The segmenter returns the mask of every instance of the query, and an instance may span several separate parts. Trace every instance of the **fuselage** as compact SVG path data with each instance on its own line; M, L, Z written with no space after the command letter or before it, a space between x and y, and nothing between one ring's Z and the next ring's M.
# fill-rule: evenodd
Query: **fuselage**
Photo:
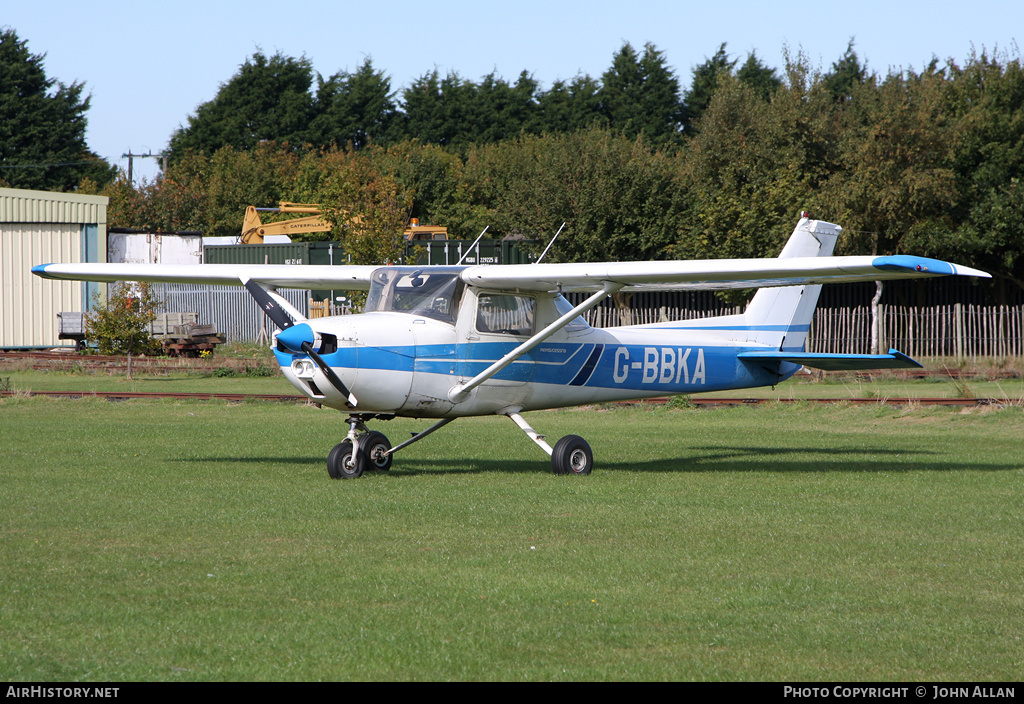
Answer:
M558 293L520 294L458 286L446 291L438 284L419 305L400 292L371 291L366 313L306 321L320 337L320 355L359 400L355 410L345 405L346 399L303 354L275 344L275 353L284 374L295 387L319 403L344 410L415 417L445 417L496 414L511 408L525 411L648 397L774 385L800 368L792 363L770 368L737 360L737 353L759 347L745 338L741 316L640 326L594 329L578 318L544 340L456 402L449 397L452 388L471 379L573 307Z

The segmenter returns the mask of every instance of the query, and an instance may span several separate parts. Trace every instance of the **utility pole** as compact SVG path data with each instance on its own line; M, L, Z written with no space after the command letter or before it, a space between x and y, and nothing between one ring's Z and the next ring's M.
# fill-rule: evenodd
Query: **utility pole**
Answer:
M128 177L129 183L133 184L133 162L134 158L159 158L161 161L161 170L166 174L167 164L167 154L153 154L151 151L146 154L133 154L129 148L128 154L122 154L122 158L128 158L129 162L128 171Z

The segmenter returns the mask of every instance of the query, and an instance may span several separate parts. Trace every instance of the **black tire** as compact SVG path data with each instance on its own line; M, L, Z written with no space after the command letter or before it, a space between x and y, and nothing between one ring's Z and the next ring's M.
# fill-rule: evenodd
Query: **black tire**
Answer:
M329 454L327 460L327 469L330 477L334 479L347 479L360 477L363 473L365 461L361 461L360 453L353 453L351 440L346 439L334 447Z
M590 474L593 468L593 454L589 445L581 436L569 435L560 439L553 448L552 457L552 467L555 474L563 474L586 475Z
M391 448L388 438L381 432L370 431L358 439L359 451L366 469L380 471L387 471L392 467L393 454L382 454Z

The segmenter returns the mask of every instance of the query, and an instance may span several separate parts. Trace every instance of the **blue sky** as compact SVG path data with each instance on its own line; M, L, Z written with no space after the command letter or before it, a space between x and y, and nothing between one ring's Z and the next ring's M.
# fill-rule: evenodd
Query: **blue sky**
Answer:
M752 50L769 66L782 66L784 48L802 52L825 70L842 55L851 37L860 56L876 72L895 67L920 69L934 57L962 61L975 49L1018 51L1016 41L1024 32L1024 0L933 1L773 2L645 0L639 3L567 0L523 0L513 3L456 0L372 2L192 0L158 3L145 0L0 0L0 26L13 27L34 53L44 53L47 75L67 83L81 80L92 97L87 138L91 150L127 169L126 152L160 152L173 132L202 103L213 98L218 90L256 50L307 58L324 78L342 70L354 70L369 56L397 90L434 68L476 80L492 71L511 81L526 69L545 87L583 72L599 79L624 41L640 48L649 41L663 52L684 88L689 86L692 68L714 53L722 42L741 60ZM153 178L156 163L136 161L136 173Z

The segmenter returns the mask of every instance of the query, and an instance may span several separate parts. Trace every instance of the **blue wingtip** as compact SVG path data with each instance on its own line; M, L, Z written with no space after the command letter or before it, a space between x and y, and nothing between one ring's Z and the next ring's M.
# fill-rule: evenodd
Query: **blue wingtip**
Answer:
M45 269L52 264L43 264L41 265L33 266L31 270L33 274L45 278L50 278L50 277Z
M873 266L879 269L890 271L904 271L917 272L940 275L953 275L957 273L953 265L944 261L908 255L878 256L873 261Z

